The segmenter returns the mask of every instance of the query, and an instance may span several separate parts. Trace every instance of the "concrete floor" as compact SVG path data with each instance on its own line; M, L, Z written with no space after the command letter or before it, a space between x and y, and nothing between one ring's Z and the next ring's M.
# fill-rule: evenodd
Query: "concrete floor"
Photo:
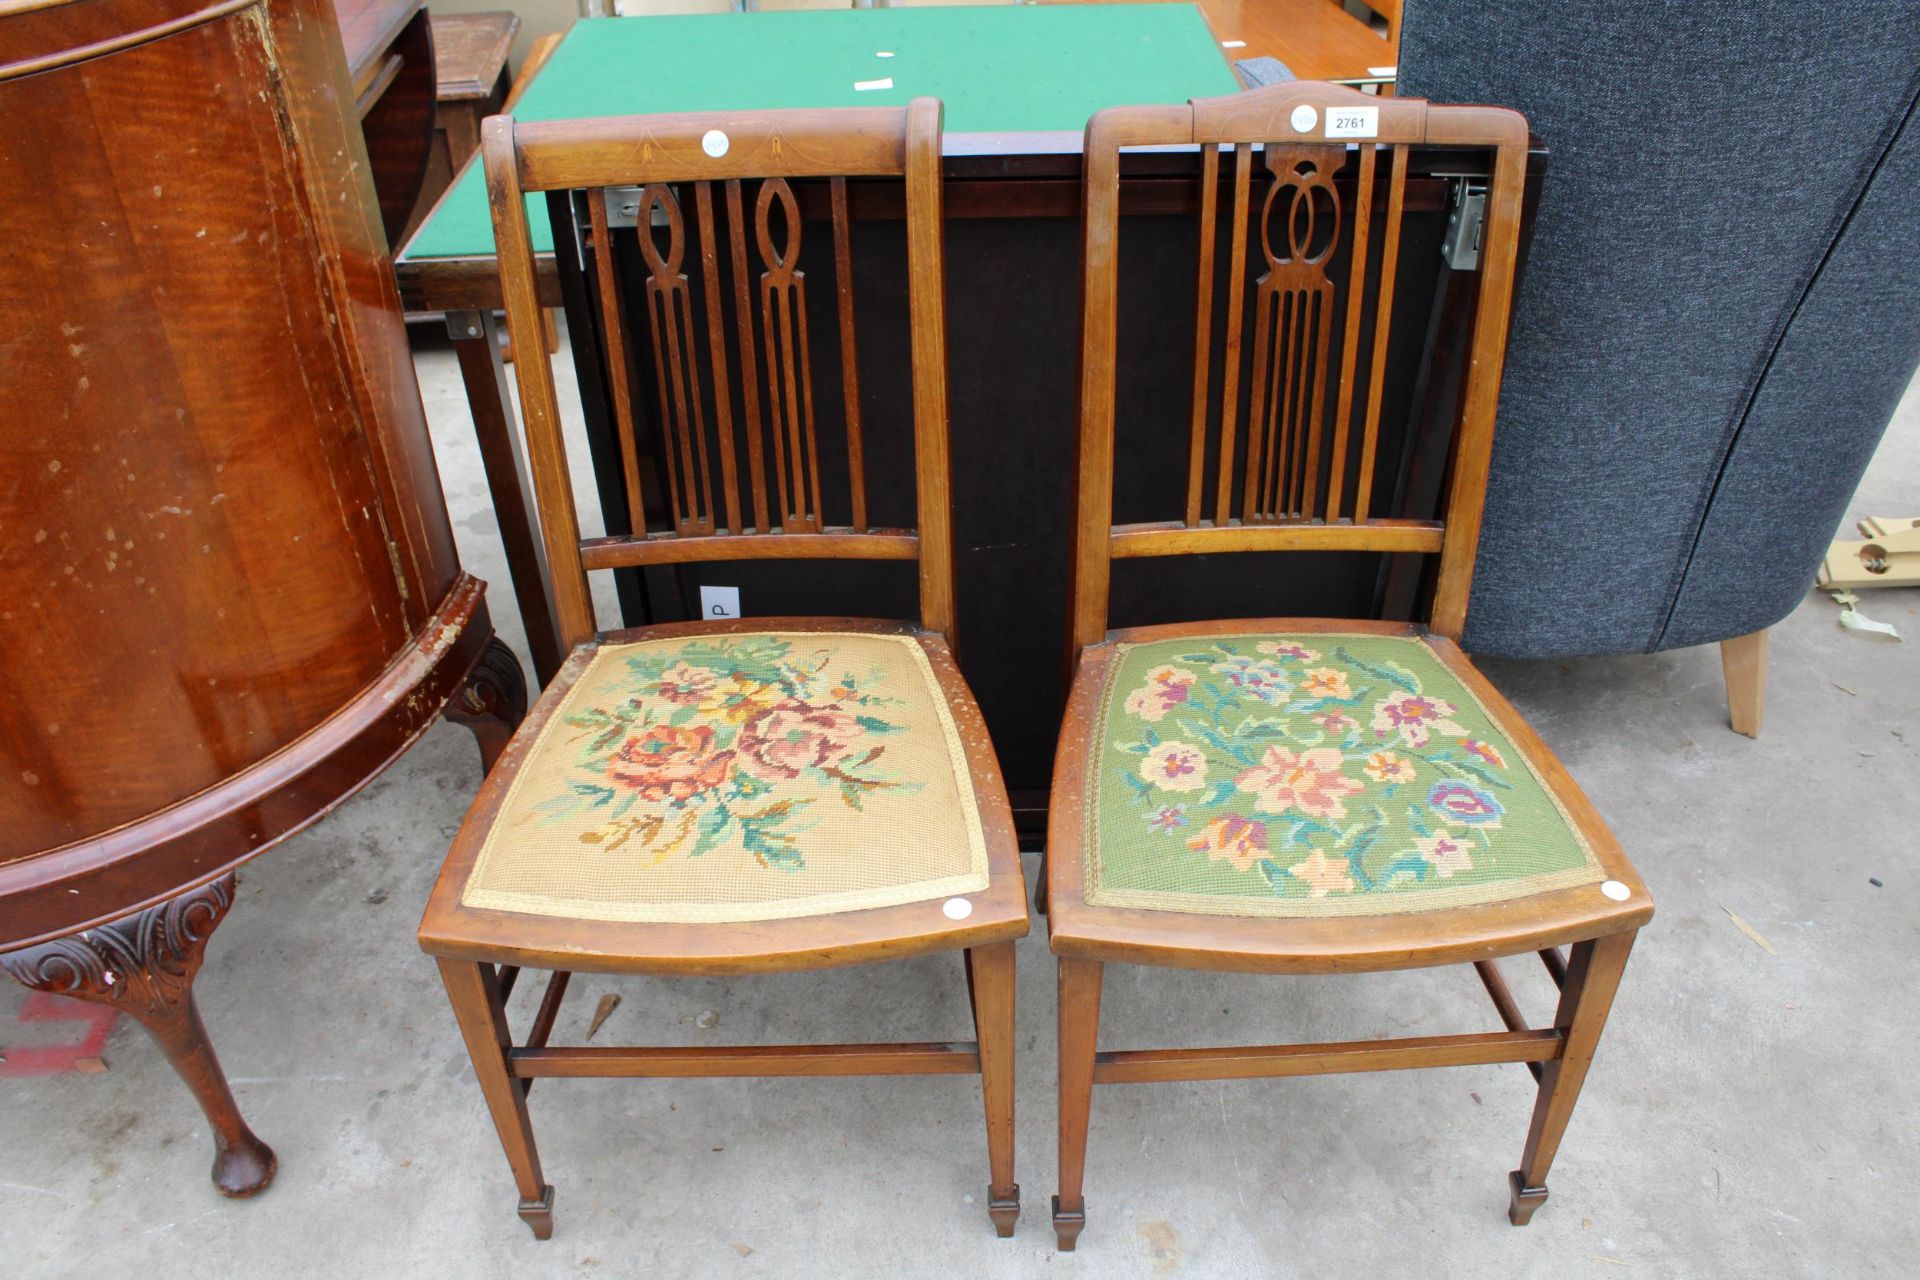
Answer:
M480 776L472 739L444 724L342 810L246 869L236 910L213 940L198 992L242 1107L282 1160L277 1184L254 1203L222 1202L205 1181L210 1148L196 1107L136 1025L123 1022L106 1047L107 1073L7 1080L0 1116L0 1275L92 1275L1121 1276L1851 1276L1916 1274L1920 1077L1903 1058L1920 1015L1913 951L1920 919L1920 590L1873 595L1865 607L1909 636L1902 644L1841 631L1827 597L1815 594L1775 631L1766 734L1757 743L1729 732L1714 649L1569 663L1486 663L1610 819L1656 895L1660 913L1638 945L1597 1063L1551 1179L1553 1197L1526 1231L1505 1224L1506 1172L1516 1164L1533 1092L1519 1067L1101 1090L1095 1101L1087 1230L1077 1255L1055 1255L1045 1211L1054 1183L1053 975L1041 929L1020 946L1019 1173L1027 1212L1015 1240L996 1241L984 1216L985 1160L978 1087L969 1080L546 1082L533 1100L548 1176L557 1188L555 1239L538 1245L514 1215L515 1193L432 967L412 939L425 894ZM624 997L597 1039L686 1044L819 1039L939 1039L969 1034L958 958L940 956L883 969L735 981L581 980L555 1038L576 1041L602 992ZM1113 969L1104 1035L1114 1046L1333 1039L1493 1028L1492 1012L1470 970L1338 979L1260 979ZM524 654L451 354L426 349L419 364L465 564L491 582L500 630ZM1903 514L1920 502L1920 384L1915 385L1857 497L1853 514ZM1539 965L1510 963L1517 996L1539 1017L1552 1007ZM0 1043L21 1044L51 1033L15 1022L22 994L0 987ZM1772 943L1770 954L1733 925L1731 910ZM514 999L522 1027L535 991Z

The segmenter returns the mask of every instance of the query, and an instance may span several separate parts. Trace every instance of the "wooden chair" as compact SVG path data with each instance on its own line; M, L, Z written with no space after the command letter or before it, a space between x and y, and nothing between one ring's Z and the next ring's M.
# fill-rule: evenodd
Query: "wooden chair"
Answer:
M651 390L614 378L615 425L629 476L635 475L639 407L658 403L671 495L669 531L581 540L549 361L522 360L519 389L562 635L571 653L491 773L454 843L419 930L443 977L520 1192L520 1215L543 1240L551 1234L552 1188L543 1180L525 1100L534 1079L546 1076L821 1076L979 1073L986 1102L990 1220L1007 1237L1019 1215L1013 1172L1014 941L1028 931L1025 888L1004 788L989 738L948 646L953 614L941 227L941 103L920 98L906 108L676 115L517 125L510 116L487 120L483 145L509 327L537 353L540 313L525 193L551 191L590 210L589 261L608 268L627 229L610 226L607 187L639 183L645 297L626 298L613 269L595 270L598 309L621 376L635 343L649 342L666 377ZM674 1048L558 1047L548 1044L570 973L742 975L867 963L964 949L978 1042ZM920 625L845 619L761 619L664 625L597 635L587 570L770 557L917 561ZM917 530L868 524L847 212L848 178L904 179ZM851 522L832 526L824 516L796 186L830 206L838 280L839 356L820 364L844 376ZM523 967L554 970L525 1041L512 1043L504 1003ZM708 267L697 297L681 267L689 258ZM744 358L725 357L726 326L740 329ZM633 529L648 529L634 486Z
M1512 111L1376 98L1325 84L1291 83L1227 98L1099 112L1087 128L1083 337L1071 637L1077 667L1056 762L1045 877L1059 986L1060 1179L1053 1215L1060 1248L1071 1249L1084 1224L1083 1171L1093 1085L1278 1076L1525 1061L1541 1084L1520 1168L1511 1178L1511 1221L1523 1225L1546 1196L1545 1178L1586 1072L1636 930L1653 914L1647 893L1597 813L1531 728L1457 649L1474 563L1513 279L1527 127ZM1374 489L1382 380L1410 159L1434 147L1489 152L1493 160L1467 383L1462 391L1443 521L1381 518ZM1102 966L1113 962L1272 974L1327 974L1473 963L1508 1030L1357 1043L1098 1051ZM1123 147L1201 147L1195 359L1183 517L1160 523L1115 524L1114 519L1116 390L1120 230L1117 174ZM1109 575L1116 559L1256 551L1416 552L1437 558L1429 625L1269 618L1108 630ZM1551 1025L1528 1027L1492 960L1536 952L1562 990ZM1246 286L1248 253L1264 255L1265 271ZM1223 259L1228 269L1223 309L1214 277Z

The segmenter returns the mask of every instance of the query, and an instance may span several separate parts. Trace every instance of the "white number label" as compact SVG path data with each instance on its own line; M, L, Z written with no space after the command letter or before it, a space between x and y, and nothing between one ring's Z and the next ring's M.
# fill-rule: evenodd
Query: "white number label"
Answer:
M1332 108L1327 112L1325 137L1330 138L1372 138L1378 136L1379 108L1374 106Z

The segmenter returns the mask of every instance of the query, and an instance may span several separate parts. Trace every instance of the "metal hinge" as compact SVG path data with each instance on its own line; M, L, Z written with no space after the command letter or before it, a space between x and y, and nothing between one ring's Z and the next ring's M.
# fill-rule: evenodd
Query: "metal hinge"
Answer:
M617 186L606 189L609 228L633 228L637 226L637 216L640 205L642 188L638 186Z
M1449 219L1441 248L1443 258L1450 268L1459 271L1476 270L1479 261L1485 218L1487 187L1484 181L1461 177L1453 183Z

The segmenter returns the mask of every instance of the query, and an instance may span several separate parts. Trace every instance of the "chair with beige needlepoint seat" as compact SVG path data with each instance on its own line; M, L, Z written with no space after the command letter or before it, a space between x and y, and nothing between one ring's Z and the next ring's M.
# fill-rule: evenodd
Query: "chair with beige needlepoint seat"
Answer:
M1325 84L1292 83L1187 105L1121 108L1097 113L1087 129L1083 338L1071 638L1077 665L1054 774L1045 882L1059 985L1060 1176L1053 1217L1060 1248L1072 1249L1085 1223L1084 1169L1091 1098L1096 1084L1262 1077L1509 1062L1525 1062L1539 1081L1538 1103L1511 1189L1510 1219L1523 1225L1546 1196L1545 1179L1604 1023L1635 933L1653 914L1648 894L1599 816L1546 746L1457 648L1475 556L1514 271L1527 127L1512 111L1373 97ZM1507 1029L1394 1040L1250 1047L1099 1050L1103 966L1120 963L1270 974L1332 974L1473 963ZM1115 412L1124 410L1116 298L1126 253L1116 182L1122 148L1199 146L1197 261L1196 356L1182 516L1157 524L1115 524ZM1441 520L1381 517L1393 478L1374 473L1384 371L1409 172L1455 171L1474 158L1491 168L1467 377L1460 396ZM1434 570L1428 625L1277 618L1108 630L1109 580L1127 558L1261 551L1423 553ZM1562 992L1550 1025L1528 1026L1494 959L1537 952Z
M925 98L901 108L677 115L531 124L489 119L483 145L509 327L536 354L541 313L525 199L533 191L580 211L577 253L591 266L588 304L611 357L613 414L637 536L581 539L549 360L522 359L519 390L566 660L493 769L455 840L420 927L421 946L436 957L535 1236L551 1235L552 1199L535 1147L525 1096L540 1076L812 1076L978 1074L985 1099L989 1219L1005 1237L1019 1216L1013 1172L1014 941L1029 930L1024 884L1004 786L980 714L950 652L953 584L941 234L941 104ZM570 974L745 975L873 963L941 951L964 952L975 1042L648 1048L549 1044ZM895 560L918 566L919 623L784 618L674 624L599 634L585 576L590 569L772 557ZM848 179L904 204L912 399L889 419L858 394ZM876 491L874 505L916 512L914 529L870 523L864 449L903 458L911 437L913 498ZM838 278L815 282L836 309L837 333L808 335L801 236L827 235ZM524 1041L511 1037L504 1003L523 968L553 971ZM843 381L838 422L815 422L815 375ZM644 293L613 266L630 236L644 265ZM852 506L845 523L830 523L822 499L822 471ZM628 358L639 343L656 357L651 367ZM696 289L683 267L703 264Z

